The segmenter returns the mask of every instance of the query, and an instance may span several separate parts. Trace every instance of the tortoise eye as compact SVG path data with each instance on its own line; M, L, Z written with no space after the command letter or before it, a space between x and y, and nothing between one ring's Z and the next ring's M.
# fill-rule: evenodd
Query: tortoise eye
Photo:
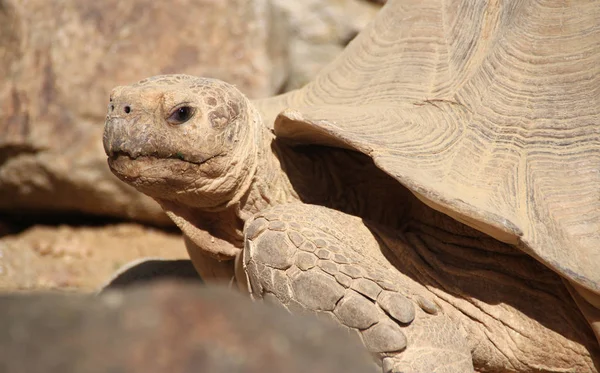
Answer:
M192 107L188 106L181 106L173 111L167 119L167 123L168 122L175 125L181 124L187 121L193 116L195 111Z

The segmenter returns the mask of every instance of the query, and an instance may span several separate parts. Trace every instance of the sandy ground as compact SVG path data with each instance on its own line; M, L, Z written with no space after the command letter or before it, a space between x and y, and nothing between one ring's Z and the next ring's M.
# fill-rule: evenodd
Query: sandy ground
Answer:
M171 233L157 229L130 223L119 223L102 226L70 226L66 225L54 226L35 225L15 234L6 234L0 238L0 291L30 291L51 289L65 291L95 291L109 280L118 268L133 260L146 257L173 259L188 258L181 236L175 232Z

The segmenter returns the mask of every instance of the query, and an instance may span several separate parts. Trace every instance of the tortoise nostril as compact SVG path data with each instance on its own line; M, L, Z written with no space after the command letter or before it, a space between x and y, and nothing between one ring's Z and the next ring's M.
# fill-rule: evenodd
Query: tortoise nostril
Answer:
M128 114L129 112L130 114L131 108L130 106L129 106L125 106L124 108L124 112Z
M110 110L113 111L114 111L114 105L110 105Z

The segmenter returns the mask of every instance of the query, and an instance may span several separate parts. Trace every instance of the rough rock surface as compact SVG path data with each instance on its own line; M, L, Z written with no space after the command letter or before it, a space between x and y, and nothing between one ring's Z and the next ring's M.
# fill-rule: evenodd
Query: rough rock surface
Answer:
M336 57L344 48L371 20L379 10L381 6L362 0L306 0L300 1L278 0L272 0L275 7L283 16L286 20L289 28L288 54L289 62L289 75L284 87L285 91L301 87L314 78L318 72Z
M177 72L218 78L237 85L248 97L261 97L302 86L338 54L352 37L358 33L375 14L380 7L363 0L323 1L251 0L154 2L147 0L93 2L86 0L36 0L30 1L0 0L0 211L58 211L120 217L148 223L163 225L170 223L156 203L115 178L108 170L100 139L109 92L115 86L131 83L151 75Z
M228 372L297 372L362 373L379 371L357 339L333 325L309 317L295 317L278 308L259 303L254 303L248 298L225 289L169 283L163 283L149 287L136 288L126 292L113 291L98 297L48 294L28 295L5 295L0 297L0 348L0 371L8 373L25 372L174 372Z
M102 147L101 134L110 90L117 85L128 84L151 75L174 72L216 77L233 83L251 97L266 96L278 90L285 77L285 51L283 29L268 0L189 1L159 2L147 0L93 2L85 0L36 0L30 1L0 0L0 138L0 210L71 211L100 215L123 217L156 224L167 224L168 220L155 202L116 179L108 169Z
M88 291L94 291L107 282L119 268L133 260L140 258L157 257L167 259L187 258L187 253L180 235L132 224L120 224L102 227L36 226L17 234L0 237L0 291L26 291L46 289L54 289Z

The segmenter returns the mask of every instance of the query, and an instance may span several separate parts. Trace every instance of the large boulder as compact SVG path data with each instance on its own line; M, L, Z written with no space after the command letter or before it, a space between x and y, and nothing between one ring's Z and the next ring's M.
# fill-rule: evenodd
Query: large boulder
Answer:
M248 298L222 288L209 288L171 283L163 283L158 285L106 293L99 297L67 295L0 295L0 371L6 373L39 372L53 373L64 372L146 372L170 372L175 373L196 372L225 373L282 372L365 373L377 371L375 364L358 341L357 335L346 332L331 323L307 317L293 316L281 308L253 302Z
M116 179L107 168L101 138L106 107L110 90L117 85L128 84L152 75L176 72L215 77L234 83L250 97L266 96L276 92L286 77L285 25L275 16L269 0L196 0L177 0L166 2L147 0L107 0L102 2L87 0L0 0L0 139L0 211L19 212L61 211L120 217L158 224L167 224L168 220L155 202Z
M111 216L160 225L171 224L156 203L115 178L107 168L101 140L105 111L110 90L117 85L128 84L152 75L170 73L184 73L218 78L237 85L247 96L258 98L302 86L337 55L344 47L374 16L380 7L364 0L307 1L269 0L176 0L169 2L146 0L117 1L65 0L0 0L0 212L18 213L63 212Z

